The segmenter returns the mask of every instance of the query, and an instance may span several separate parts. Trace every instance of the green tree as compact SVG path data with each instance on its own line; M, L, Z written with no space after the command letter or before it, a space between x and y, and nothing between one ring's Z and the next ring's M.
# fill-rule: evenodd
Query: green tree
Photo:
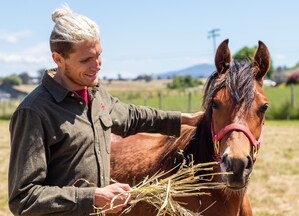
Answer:
M22 72L24 73L19 74L19 76L21 79L23 84L31 84L32 83L32 79L27 72Z
M242 48L233 55L233 59L237 61L248 60L248 59L252 60L257 49L257 46L252 47L252 48L246 46ZM269 79L272 75L274 71L274 68L272 58L271 61L270 68L267 74L267 76Z
M167 84L167 88L172 89L183 89L197 86L202 84L202 82L198 79L191 78L193 77L189 75L186 76L178 76L173 78L171 83L169 83Z
M299 62L297 62L294 66L290 67L286 67L286 70L291 70L298 69L299 67Z
M17 75L14 74L3 78L2 81L4 84L9 85L21 85L22 83L22 82L21 78Z
M37 73L37 78L39 83L40 83L43 77L43 76L47 69L46 68L42 68L38 70Z

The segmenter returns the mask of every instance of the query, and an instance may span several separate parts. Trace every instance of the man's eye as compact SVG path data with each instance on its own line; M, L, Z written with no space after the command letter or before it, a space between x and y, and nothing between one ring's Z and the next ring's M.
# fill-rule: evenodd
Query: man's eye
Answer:
M90 58L85 58L87 59L84 59L79 62L84 63L85 63L89 61Z

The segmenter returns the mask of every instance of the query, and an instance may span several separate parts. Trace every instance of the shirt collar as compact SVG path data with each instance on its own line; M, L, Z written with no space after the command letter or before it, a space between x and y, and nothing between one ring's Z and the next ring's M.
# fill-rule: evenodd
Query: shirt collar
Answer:
M55 100L59 103L69 94L69 95L74 94L74 92L67 89L61 85L56 81L53 78L57 71L57 68L52 69L46 70L42 79L42 85L48 90ZM97 84L97 86L88 88L89 95L91 96L91 99L93 99L95 95L99 88L99 84Z
M42 83L49 92L58 103L62 101L70 92L69 90L65 88L56 81L53 78L57 71L57 69L51 69L46 71L45 71L44 75L42 79Z

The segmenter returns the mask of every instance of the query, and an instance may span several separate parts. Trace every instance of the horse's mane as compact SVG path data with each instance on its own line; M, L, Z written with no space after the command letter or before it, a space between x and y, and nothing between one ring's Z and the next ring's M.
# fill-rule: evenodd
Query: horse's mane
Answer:
M193 158L195 163L203 163L213 161L215 160L214 155L213 143L211 133L212 101L218 91L226 87L228 92L229 92L234 103L234 109L237 110L243 107L243 114L246 114L250 108L253 102L254 96L254 74L251 70L255 70L254 64L249 61L240 61L242 62L233 61L230 67L226 73L221 78L217 71L212 74L208 79L205 85L204 95L203 102L203 106L205 113L202 119L197 127L196 132L190 141L189 144L185 150L187 154L193 153Z

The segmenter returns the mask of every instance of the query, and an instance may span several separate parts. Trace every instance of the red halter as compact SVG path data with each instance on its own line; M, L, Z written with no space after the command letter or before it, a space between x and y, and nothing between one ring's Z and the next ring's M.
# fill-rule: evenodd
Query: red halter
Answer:
M248 128L248 127L245 126L240 124L234 123L228 125L223 128L216 134L215 133L214 126L214 122L212 117L211 126L211 131L212 137L214 144L214 150L217 161L220 162L221 156L220 157L219 147L219 143L224 136L228 133L232 131L240 131L244 133L246 135L250 142L253 147L253 164L256 160L258 151L260 147L262 141L263 133L263 125L262 128L260 136L258 140L256 140L254 136Z

